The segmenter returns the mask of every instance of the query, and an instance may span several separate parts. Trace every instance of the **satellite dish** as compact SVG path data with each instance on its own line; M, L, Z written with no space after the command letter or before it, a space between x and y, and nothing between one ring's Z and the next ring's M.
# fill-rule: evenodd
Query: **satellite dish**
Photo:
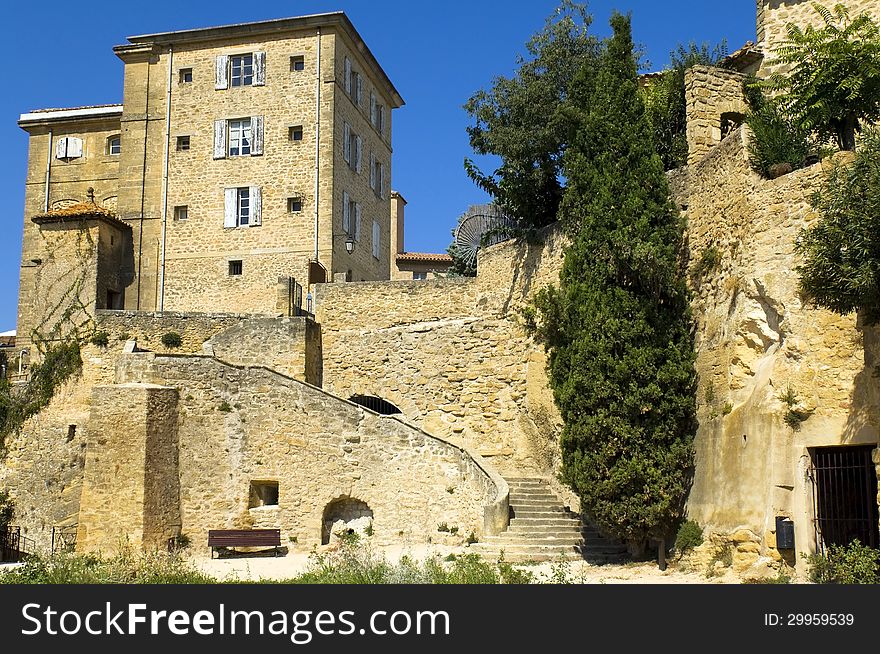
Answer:
M453 233L453 244L457 254L468 266L475 265L478 248L496 244L511 238L511 228L515 225L515 221L504 215L500 209L493 204L471 206L468 210L459 220L458 224Z

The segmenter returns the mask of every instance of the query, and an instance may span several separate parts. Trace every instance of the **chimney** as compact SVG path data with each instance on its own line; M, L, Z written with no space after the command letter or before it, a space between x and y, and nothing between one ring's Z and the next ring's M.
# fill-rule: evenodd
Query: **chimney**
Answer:
M405 252L404 245L404 213L407 202L400 193L392 190L391 195L390 249L391 263L390 271L392 280L397 270L397 263L396 258L398 254Z

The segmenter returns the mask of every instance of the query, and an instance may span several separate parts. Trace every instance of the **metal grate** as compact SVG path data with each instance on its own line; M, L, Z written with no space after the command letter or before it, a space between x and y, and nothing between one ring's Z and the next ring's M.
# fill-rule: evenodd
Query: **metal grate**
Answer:
M878 484L876 468L872 461L873 446L841 447L816 448L811 451L811 464L810 476L812 481L814 516L817 549L824 553L828 545L848 545L855 539L870 547L880 548L880 511L878 507Z
M355 403L382 415L394 415L403 413L400 409L386 400L374 396L354 395L349 398L351 402Z

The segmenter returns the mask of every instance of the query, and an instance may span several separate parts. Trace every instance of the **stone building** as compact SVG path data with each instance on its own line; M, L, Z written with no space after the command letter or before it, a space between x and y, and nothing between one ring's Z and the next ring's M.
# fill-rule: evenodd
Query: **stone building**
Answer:
M89 187L97 210L114 216L121 233L109 236L121 259L104 264L100 247L95 253L99 269L113 270L113 279L102 279L100 292L85 303L88 309L224 311L291 314L290 303L299 301L300 289L342 273L352 280L390 279L390 205L392 110L404 105L401 97L347 17L342 12L254 23L136 36L114 50L125 66L122 105L32 111L21 116L19 123L30 135L19 312L20 346L29 346L34 331L52 320L38 305L53 302L57 289L48 289L53 243L65 231L83 231L68 209L65 221L35 222L33 216L52 215L85 200Z
M404 234L406 201L400 193L392 190L391 199L391 263L391 279L398 280L424 280L441 276L447 272L452 265L452 258L448 254L407 252L405 248Z

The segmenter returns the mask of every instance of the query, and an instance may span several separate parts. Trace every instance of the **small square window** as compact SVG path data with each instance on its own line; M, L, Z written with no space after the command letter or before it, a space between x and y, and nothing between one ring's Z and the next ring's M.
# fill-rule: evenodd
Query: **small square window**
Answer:
M277 506L279 498L279 485L277 481L251 481L250 488L249 508L255 508L265 506Z
M413 280L427 280L427 272L413 272Z
M302 199L298 197L288 198L288 212L293 213L302 212Z
M183 221L188 219L188 206L184 205L174 206L174 219L177 221Z
M289 129L289 141L299 141L303 140L303 126L290 126Z
M192 83L193 79L193 68L182 68L179 72L179 82L182 84L187 84Z
M228 262L229 266L229 276L241 276L243 273L243 264L242 260L232 260Z
M297 56L292 56L290 59L290 68L291 72L303 71L305 67L304 64L304 55L299 55Z
M108 154L113 155L119 155L121 152L121 137L117 135L109 138L108 141Z
M176 142L176 147L177 151L186 151L190 150L190 136L178 136Z

